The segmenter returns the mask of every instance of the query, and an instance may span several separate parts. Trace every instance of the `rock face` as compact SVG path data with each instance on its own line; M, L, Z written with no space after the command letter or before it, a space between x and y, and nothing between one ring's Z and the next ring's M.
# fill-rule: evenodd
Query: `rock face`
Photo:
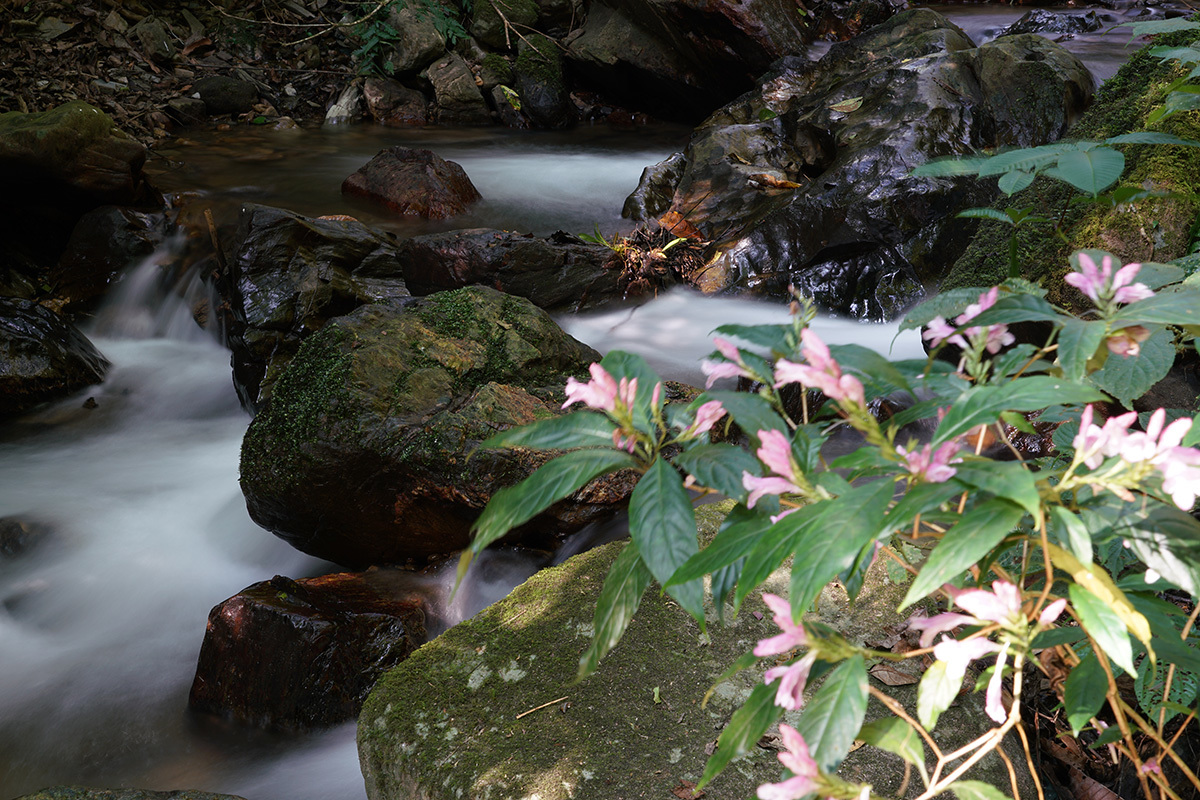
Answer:
M487 125L492 123L491 113L475 81L474 76L464 59L453 52L432 63L422 74L432 84L438 109L437 122L441 124Z
M85 386L101 382L110 364L79 331L50 310L30 301L12 298L0 298L0 418L17 415L43 402L64 396Z
M749 0L739 3L699 3L682 0L601 0L591 3L581 34L570 41L565 56L573 72L624 105L650 110L657 115L694 120L749 88L774 60L784 55L801 52L810 37L796 3L779 0Z
M254 725L277 729L301 729L334 724L354 718L378 676L407 656L426 639L423 599L396 594L389 571L375 570L360 574L343 573L296 581L279 576L251 586L214 608L210 614L189 701L190 708Z
M83 310L96 302L107 290L111 282L124 270L152 253L165 240L168 222L163 214L113 206L102 206L83 215L73 231L58 264L50 271L49 280L55 297L61 301L65 311Z
M395 241L355 221L311 219L281 209L247 204L241 212L236 233L226 240L225 271L217 284L231 314L227 338L232 354L235 384L244 405L256 409L270 394L271 387L307 335L321 328L330 318L344 314L365 303L409 296L400 274Z
M402 308L371 304L330 322L307 338L248 431L242 447L241 483L252 519L303 551L351 567L398 562L461 549L470 541L469 526L496 489L516 483L547 460L548 454L519 450L472 452L477 444L497 430L557 413L566 376L581 374L598 355L561 331L546 314L525 300L480 287L442 293L408 303ZM544 547L558 531L570 530L620 507L630 488L620 476L590 485L514 533L515 540Z
M425 97L418 91L404 86L396 80L369 76L364 83L363 94L372 117L376 122L390 127L423 126L427 121L427 110Z
M715 260L703 274L704 291L746 291L783 295L790 283L828 308L861 317L880 318L898 313L943 273L948 260L965 246L965 229L945 222L965 206L986 204L991 190L970 178L915 179L907 173L930 158L1000 145L1027 146L1058 138L1091 98L1092 78L1084 65L1060 46L1034 35L1006 37L977 48L962 31L932 10L918 9L900 14L848 43L837 45L818 63L786 58L764 77L761 87L714 113L693 133L665 220L668 227L714 241ZM668 194L673 171L649 175L629 210L658 210L651 198Z
M479 200L481 196L460 165L444 160L431 151L396 146L384 150L342 183L342 192L378 203L399 214L438 219L449 218L465 212L470 204Z
M562 61L557 45L545 36L535 35L520 43L520 51L513 68L517 90L521 99L521 109L536 127L554 129L567 127L574 122L574 107L571 102L563 76Z
M527 298L539 307L554 311L574 311L618 298L620 267L612 250L601 245L585 243L566 234L557 234L546 239L491 229L468 229L415 237L402 243L400 253L405 283L415 296L471 285L493 286L506 293Z

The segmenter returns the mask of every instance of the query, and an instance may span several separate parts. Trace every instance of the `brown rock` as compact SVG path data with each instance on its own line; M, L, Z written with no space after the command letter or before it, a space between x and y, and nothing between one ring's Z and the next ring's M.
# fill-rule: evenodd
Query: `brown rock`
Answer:
M372 117L376 122L389 127L424 126L427 122L426 100L422 92L406 87L395 80L373 77L367 79L363 87L363 93Z
M397 146L383 150L366 165L345 180L342 185L342 192L376 202L400 214L434 218L448 218L465 212L469 204L482 198L460 165L444 160L431 151L406 148Z

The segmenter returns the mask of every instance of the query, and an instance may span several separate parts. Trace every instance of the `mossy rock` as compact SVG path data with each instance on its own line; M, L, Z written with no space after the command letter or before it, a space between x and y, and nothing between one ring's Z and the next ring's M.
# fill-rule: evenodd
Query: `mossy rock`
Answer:
M522 44L513 68L522 109L537 127L554 129L568 126L574 120L574 111L563 76L562 59L558 45L553 40L541 35L531 35Z
M332 321L306 339L275 385L272 396L249 427L242 447L241 482L252 518L303 551L354 568L431 556L463 548L469 541L469 526L495 491L519 481L551 457L546 453L515 449L473 453L475 446L498 430L558 414L567 376L582 375L599 354L564 333L546 314L526 300L479 286L431 295L399 307L381 304L364 306ZM627 492L624 479L612 478L586 488L517 532L518 540L546 546L557 533L575 528L622 505Z
M1129 145L1121 147L1126 157L1126 170L1119 184L1176 193L1176 197L1142 200L1134 205L1115 208L1091 204L1069 205L1079 193L1060 181L1043 178L998 206L1016 209L1029 208L1060 221L1065 242L1054 233L1052 224L1025 225L1018 232L1022 277L1041 282L1049 291L1048 299L1069 306L1080 300L1080 294L1064 286L1062 277L1070 270L1068 256L1080 248L1102 248L1127 261L1166 261L1187 254L1200 214L1200 201L1194 194L1200 169L1200 148L1156 145ZM1093 105L1070 129L1067 139L1096 140L1138 131L1158 131L1200 141L1200 116L1193 112L1178 114L1156 125L1147 125L1149 114L1164 103L1170 85L1187 73L1177 63L1161 62L1144 46L1100 90ZM992 285L1007 278L1010 226L983 222L963 256L955 263L941 283L941 289ZM1200 39L1194 31L1160 37L1154 46L1180 46Z
M489 48L504 49L515 47L520 40L516 33L524 34L536 23L541 11L536 0L476 0L470 26L471 35L482 44ZM505 18L516 31L510 30L505 25Z

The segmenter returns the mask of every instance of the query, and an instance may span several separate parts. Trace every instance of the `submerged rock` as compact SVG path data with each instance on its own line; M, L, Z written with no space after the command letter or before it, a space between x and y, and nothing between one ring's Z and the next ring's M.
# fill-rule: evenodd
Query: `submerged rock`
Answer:
M437 219L449 218L464 213L469 205L482 198L460 165L443 159L431 151L395 146L384 150L342 183L342 193L363 198L379 204L398 214Z
M31 301L12 298L0 298L0 419L22 413L43 402L63 397L88 385L101 382L110 364L83 334L52 311Z
M418 596L396 591L391 571L374 570L359 574L343 573L295 581L280 576L248 587L211 610L189 699L190 708L258 726L279 729L300 729L330 725L354 718L378 676L413 652L425 639L425 602Z
M307 338L249 428L242 446L241 483L252 519L303 551L353 568L427 557L460 549L470 543L469 527L497 489L516 483L549 459L549 454L518 449L473 452L477 444L501 429L557 414L567 376L582 374L598 354L566 334L529 301L475 286L407 302L403 308L372 304L333 320ZM550 544L557 533L575 529L622 506L631 487L619 475L590 485L515 532L511 538L537 546Z

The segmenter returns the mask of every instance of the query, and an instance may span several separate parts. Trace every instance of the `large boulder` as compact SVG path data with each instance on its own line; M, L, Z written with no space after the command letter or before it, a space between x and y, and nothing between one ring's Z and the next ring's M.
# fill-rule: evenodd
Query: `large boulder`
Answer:
M49 309L28 300L0 297L0 419L22 413L43 402L65 396L88 385L101 382L110 364L82 333Z
M517 90L521 101L521 109L536 127L554 129L568 127L574 120L574 107L570 99L563 76L562 60L557 44L545 36L534 34L521 43L519 54L513 67Z
M488 125L492 123L491 113L470 69L465 60L455 53L449 53L428 66L421 74L432 84L437 108L436 119L441 124L476 125Z
M470 525L497 489L516 483L549 458L545 453L514 449L472 453L478 443L498 430L555 414L562 401L561 388L570 374L581 375L598 354L566 334L529 301L475 286L407 302L402 309L374 303L332 321L307 338L249 428L242 446L241 483L251 518L303 551L353 568L427 557L460 549L470 542ZM623 479L613 478L590 485L513 534L513 540L543 547L556 536L609 513L623 503L630 488Z
M272 729L302 729L336 724L354 718L378 676L405 658L425 641L425 607L421 596L396 590L394 570L374 570L359 574L343 573L296 581L280 576L252 585L211 610L188 703L193 710Z
M428 122L426 97L420 92L407 87L393 79L377 77L368 77L363 84L363 93L369 111L373 119L380 124L393 127L423 126Z
M244 405L256 409L270 394L271 387L307 335L321 328L330 318L342 315L365 303L377 302L409 295L401 278L396 241L352 219L310 219L282 209L250 204L241 209L236 231L225 239L224 269L217 284L229 314L227 340L231 350L235 384Z
M439 32L432 18L417 7L407 7L396 2L387 9L388 21L397 37L389 43L390 51L385 60L396 74L412 73L423 69L445 53L446 45L445 37Z
M418 296L471 285L492 286L506 293L527 298L539 307L553 311L576 311L620 298L620 263L612 249L596 244L589 244L564 233L544 238L491 229L466 229L420 236L404 241L399 248L405 282L411 292Z
M1059 137L1090 100L1093 80L1085 65L1060 46L1034 34L1006 37L976 48L966 34L931 9L904 12L850 42L836 46L818 63L786 58L764 77L761 87L714 113L695 131L663 222L681 233L714 241L714 259L702 276L704 291L747 291L783 295L792 284L830 309L867 318L890 317L918 298L967 242L964 228L946 224L963 207L986 204L994 190L971 178L913 178L910 169L936 156L971 153L986 147L1036 145ZM666 195L673 172L662 169L629 205L630 211L657 210L649 198Z
M166 217L161 213L114 206L102 206L84 214L75 227L57 264L49 272L49 283L54 296L62 305L63 310L70 312L89 309L103 296L112 282L125 270L151 255L165 240L168 228Z
M598 0L591 4L581 32L570 41L565 56L573 72L622 104L663 116L695 120L751 87L755 79L779 56L802 52L810 36L799 4L785 0L749 0L739 3L699 3L686 0Z
M377 203L398 214L425 218L444 219L464 213L471 204L479 200L481 196L460 165L443 159L429 150L393 146L382 151L343 182L341 192Z

